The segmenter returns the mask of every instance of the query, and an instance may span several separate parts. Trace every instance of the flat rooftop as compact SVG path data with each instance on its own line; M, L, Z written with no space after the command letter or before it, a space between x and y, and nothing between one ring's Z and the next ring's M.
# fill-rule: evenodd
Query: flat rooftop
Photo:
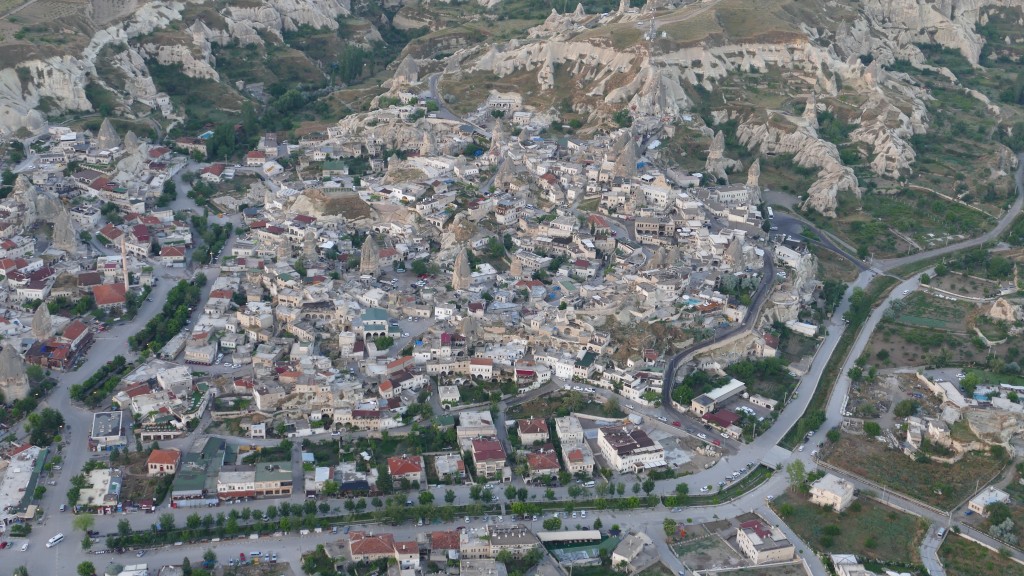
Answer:
M91 438L103 438L122 435L122 427L123 411L115 411L113 412L99 412L94 414L93 419L91 433Z

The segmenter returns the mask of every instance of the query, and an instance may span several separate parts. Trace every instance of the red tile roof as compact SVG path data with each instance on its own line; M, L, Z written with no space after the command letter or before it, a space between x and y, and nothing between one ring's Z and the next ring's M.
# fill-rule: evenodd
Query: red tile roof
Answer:
M437 531L431 533L431 550L460 550L460 536L458 532L454 531Z
M506 455L499 441L492 439L474 439L472 442L473 454L474 460L478 462L485 461L506 460Z
M352 555L372 555L393 554L396 548L394 538L392 534L380 534L372 535L358 531L353 531L349 534L350 544L350 550Z
M73 320L64 330L62 336L69 341L74 341L88 330L88 326L79 320Z
M544 419L540 418L535 418L533 419L524 419L519 421L518 424L520 434L526 433L529 434L548 433L548 427Z
M551 452L535 453L529 453L527 456L528 464L530 471L555 470L559 470L560 468L556 454L552 451Z
M176 465L180 458L180 451L177 449L156 449L151 452L149 457L147 460L147 465L157 464L170 465Z
M423 461L421 456L394 456L388 458L387 462L390 474L393 476L397 475L402 476L409 474L420 474L423 470Z
M104 284L92 287L95 304L99 306L122 304L126 302L125 288L123 284Z

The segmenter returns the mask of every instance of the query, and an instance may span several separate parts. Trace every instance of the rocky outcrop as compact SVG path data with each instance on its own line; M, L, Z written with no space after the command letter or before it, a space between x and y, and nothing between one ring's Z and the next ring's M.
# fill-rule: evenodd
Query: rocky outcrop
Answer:
M589 94L603 94L603 87L609 76L638 71L642 60L638 54L602 47L586 42L572 42L553 40L544 40L521 45L514 41L503 47L493 46L477 60L472 69L492 72L501 78L520 70L536 70L538 83L542 89L554 88L555 65L561 66L574 76L587 76L589 88L583 88ZM585 68L588 74L582 74Z
M705 165L705 172L720 178L726 178L728 172L741 165L738 161L724 157L724 151L725 147L724 140L724 135L721 131L717 131L712 138Z
M68 210L62 206L57 218L54 220L53 237L52 236L53 247L68 252L75 252L78 247L79 239L75 231L74 223Z
M97 31L81 54L57 56L41 60L28 60L17 65L0 70L0 130L16 131L20 128L37 129L43 125L44 117L38 108L41 98L48 98L59 110L72 111L91 111L91 105L86 97L85 90L89 78L96 75L94 63L99 52L108 44L121 43L164 27L174 20L180 20L180 14L184 7L182 2L154 0L136 9L130 19Z
M109 150L120 146L121 140L113 126L109 118L104 118L96 137L95 144L102 149Z
M148 57L154 58L159 64L167 66L174 65L180 66L183 74L191 78L204 79L219 81L220 77L218 72L213 67L214 63L212 54L208 53L204 54L195 48L180 44L146 44L139 47L140 52Z
M0 346L0 393L5 401L9 403L26 398L30 391L26 369L24 361L12 345L3 342Z
M766 121L750 120L741 123L737 128L737 137L742 145L763 155L792 154L794 163L799 166L819 168L818 178L807 191L808 197L804 203L804 208L810 208L831 217L835 217L835 209L838 204L837 194L846 190L859 196L860 192L857 179L852 169L842 164L836 146L819 138L813 126L780 113L769 113Z
M31 330L32 336L38 339L44 339L48 338L54 334L52 322L52 318L46 303L42 303L35 310L31 324Z

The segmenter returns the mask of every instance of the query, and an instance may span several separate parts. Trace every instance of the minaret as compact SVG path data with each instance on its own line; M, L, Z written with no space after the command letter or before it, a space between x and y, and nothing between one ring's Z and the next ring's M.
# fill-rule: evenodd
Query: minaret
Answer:
M121 239L122 268L125 293L126 297L130 288L129 279L126 244L126 234L122 234Z

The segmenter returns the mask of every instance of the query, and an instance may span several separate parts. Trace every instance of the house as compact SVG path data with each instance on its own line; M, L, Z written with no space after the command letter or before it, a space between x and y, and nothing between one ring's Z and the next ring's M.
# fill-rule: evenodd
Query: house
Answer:
M854 488L852 484L828 472L828 474L813 483L810 489L811 502L827 508L832 508L837 512L843 512L854 500Z
M100 451L127 446L127 441L123 424L123 411L114 411L112 412L99 412L94 414L89 439L89 446L92 451Z
M524 446L530 446L538 442L547 442L549 438L548 426L545 420L541 418L535 418L531 419L523 419L518 422L518 434Z
M456 483L463 482L466 478L466 471L465 464L461 456L457 453L449 453L436 455L434 461L434 468L438 478L443 481Z
M644 430L632 425L601 427L598 432L598 445L604 457L614 469L620 472L638 472L648 469L666 465L664 448L656 441L650 438Z
M461 399L460 393L458 387L453 385L443 385L438 386L439 402L443 405L447 405L449 406L458 404Z
M123 307L126 303L126 293L124 285L119 282L114 284L104 284L92 287L92 292L96 306L101 309L109 309L117 307Z
M169 265L183 263L185 262L185 248L181 246L166 246L161 248L160 257L161 262L165 265Z
M460 535L458 531L435 531L430 534L430 559L432 562L445 563L450 559L457 559L460 548Z
M147 468L149 476L168 474L173 475L177 471L177 467L181 457L181 452L177 449L156 449L151 452L147 462Z
M613 551L611 557L612 567L629 566L632 573L633 561L643 552L645 547L653 546L653 542L649 536L641 532L631 533L619 543Z
M365 561L370 562L394 557L396 549L394 536L390 533L372 534L360 531L351 531L349 535L349 555L354 562Z
M574 442L581 443L584 439L583 430L578 418L572 414L568 416L555 418L555 430L560 442L564 445L568 442Z
M200 177L203 181L211 183L218 183L222 181L223 174L225 170L225 165L220 163L215 163L202 169L200 173Z
M425 469L423 457L418 455L405 455L401 456L395 456L387 458L387 463L390 475L395 480L406 480L409 482L417 482L423 485L426 483Z
M541 449L541 450L527 454L528 474L530 481L544 476L556 476L561 469L558 460L557 453L551 449L547 450Z
M246 154L245 163L246 167L254 167L258 168L263 166L266 161L266 155L263 151L255 150L256 151L251 151Z
M506 551L517 557L523 556L533 549L539 546L540 541L526 526L518 524L510 526L500 526L492 524L488 526L488 530L490 546L490 556L495 558L501 553Z
M563 462L566 470L571 474L583 474L590 477L593 473L595 462L593 453L589 445L584 442L571 442L562 444Z
M768 527L760 518L742 523L737 531L737 543L743 553L756 565L788 561L794 557L795 548L778 527Z
M968 508L975 513L984 516L988 516L988 507L993 504L998 503L1008 503L1010 499L1009 495L1005 492L996 488L989 486L970 500L968 504Z
M465 446L468 445L468 440L481 437L494 437L497 433L490 412L476 411L466 411L459 414L459 424L457 428L457 438L460 444Z
M506 462L506 455L500 442L494 438L480 438L471 441L471 452L477 476L483 478L492 478L500 476Z

